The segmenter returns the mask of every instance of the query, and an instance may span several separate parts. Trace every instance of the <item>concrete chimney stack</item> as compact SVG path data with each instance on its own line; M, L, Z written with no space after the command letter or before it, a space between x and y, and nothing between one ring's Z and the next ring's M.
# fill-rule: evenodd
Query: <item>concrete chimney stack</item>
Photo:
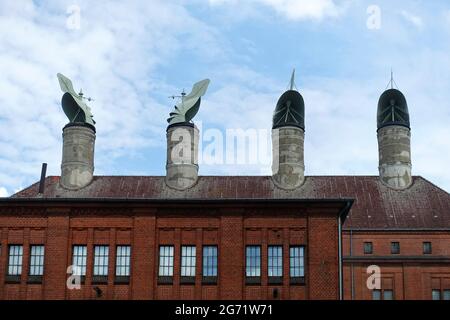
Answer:
M60 182L61 186L67 189L74 190L80 189L90 184L93 178L94 168L94 154L96 134L95 127L87 123L70 123L63 128L63 145L61 171L61 178Z
M166 184L173 189L181 190L185 190L195 185L198 179L198 156L199 134L199 130L194 124L184 122L171 125L167 128L167 151L166 174Z
M272 177L275 184L282 189L294 189L302 185L304 181L304 172L305 168L304 163L304 130L297 127L285 126L287 127L277 128L272 130L272 144L273 160L272 167L273 175Z

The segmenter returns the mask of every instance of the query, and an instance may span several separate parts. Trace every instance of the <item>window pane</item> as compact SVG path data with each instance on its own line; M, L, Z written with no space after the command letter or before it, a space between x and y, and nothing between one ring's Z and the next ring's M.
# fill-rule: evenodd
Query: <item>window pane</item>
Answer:
M398 242L392 242L391 245L391 253L394 254L399 254L400 252L400 243Z
M207 246L203 247L203 276L210 276L214 277L217 276L217 247L215 246Z
M78 267L78 270L73 269L73 273L77 275L85 276L86 274L86 267L87 251L87 247L83 245L77 245L73 246L73 251L72 264L74 267ZM78 273L79 270L79 275Z
M384 293L383 299L386 300L393 300L393 291L391 290L384 290L384 291L383 295Z
M423 253L426 254L431 254L432 252L432 246L431 242L424 242L423 245Z
M364 253L367 254L372 254L373 252L373 246L372 242L365 242L364 245Z
M94 276L107 276L108 274L108 266L109 250L109 246L95 246L94 249Z
M173 276L173 258L174 260L173 251L173 246L160 246L160 250L159 269L159 276Z
M44 246L42 245L32 245L30 249L30 264L29 273L30 275L41 276L43 275L44 267Z
M182 250L181 269L181 276L187 276L191 277L195 276L196 258L196 250L195 246L182 246Z
M261 255L260 250L261 250L259 246L247 246L246 249L246 276L249 277L259 277L260 275L260 265Z
M439 300L441 299L440 294L440 290L432 290L432 300Z
M282 246L268 246L268 276L271 277L281 277L283 273L282 270Z
M293 247L290 247L290 277L304 277L304 247L302 246L297 246Z
M381 290L373 290L372 293L372 300L381 300Z
M444 290L443 296L443 300L450 300L450 290Z
M116 253L116 276L129 276L130 274L130 252L131 254L130 246L126 245L128 246L117 246Z
M23 246L21 245L11 245L9 248L8 270L8 275L21 275L22 271Z

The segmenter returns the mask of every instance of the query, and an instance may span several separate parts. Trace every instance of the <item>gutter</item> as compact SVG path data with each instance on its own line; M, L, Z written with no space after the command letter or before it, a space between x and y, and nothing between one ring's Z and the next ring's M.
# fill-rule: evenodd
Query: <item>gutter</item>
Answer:
M353 199L343 198L327 198L323 199L311 198L231 198L186 198L179 197L155 198L81 198L58 198L60 197L52 198L41 197L37 198L0 198L0 204L5 205L14 204L18 204L22 205L27 204L48 204L71 203L84 203L88 204L103 203L108 203L115 204L119 203L150 204L148 203L157 204L176 203L193 204L206 203L259 203L263 204L272 203L286 203L291 204L295 203L314 204L331 204L353 202Z

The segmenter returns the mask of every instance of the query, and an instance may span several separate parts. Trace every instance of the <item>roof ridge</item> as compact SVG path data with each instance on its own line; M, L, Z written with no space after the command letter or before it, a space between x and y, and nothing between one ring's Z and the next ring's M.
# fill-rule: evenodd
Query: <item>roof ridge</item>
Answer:
M417 176L417 177L422 179L426 182L433 186L434 187L442 191L448 195L450 196L450 193L438 186L434 183L427 179L422 176Z

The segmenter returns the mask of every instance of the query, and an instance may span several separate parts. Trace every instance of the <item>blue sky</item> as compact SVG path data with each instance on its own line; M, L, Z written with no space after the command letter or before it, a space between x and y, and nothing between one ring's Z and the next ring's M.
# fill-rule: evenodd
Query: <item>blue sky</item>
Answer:
M48 175L59 175L62 145L61 130L67 121L60 107L61 94L56 77L58 71L72 78L75 86L94 98L90 104L97 124L95 171L96 175L164 175L166 151L165 131L167 117L174 103L168 97L204 78L211 78L211 84L194 121L202 126L202 131L236 129L269 130L276 100L287 87L292 67L297 69L296 83L306 102L306 126L305 157L306 175L377 175L378 157L376 134L376 109L378 98L387 86L392 66L398 87L406 96L411 114L413 174L422 176L446 190L450 191L450 172L446 169L450 160L450 3L446 1L259 0L129 1L27 1L3 0L0 7L0 196L7 196L39 179L41 162L48 162ZM200 164L200 175L227 175L270 174L270 163L254 165L222 164ZM71 4L80 8L80 29L66 26L74 14ZM374 17L378 27L373 29ZM379 15L374 15L374 6Z

